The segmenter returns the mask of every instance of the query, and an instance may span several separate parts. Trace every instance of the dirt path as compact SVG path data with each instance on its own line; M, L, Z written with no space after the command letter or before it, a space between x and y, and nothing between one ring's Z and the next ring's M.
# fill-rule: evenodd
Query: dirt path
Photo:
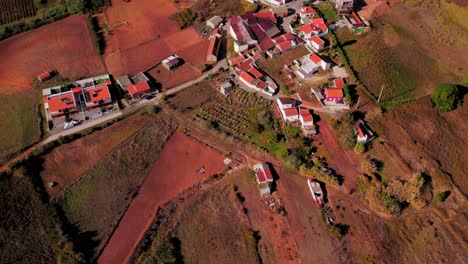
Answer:
M138 193L138 195L132 202L110 239L104 250L98 259L98 263L127 263L135 248L154 218L158 208L160 206L184 190L201 180L216 173L222 172L223 165L223 155L182 134L176 132L166 144L157 161L150 172ZM206 173L199 173L198 171L203 166Z

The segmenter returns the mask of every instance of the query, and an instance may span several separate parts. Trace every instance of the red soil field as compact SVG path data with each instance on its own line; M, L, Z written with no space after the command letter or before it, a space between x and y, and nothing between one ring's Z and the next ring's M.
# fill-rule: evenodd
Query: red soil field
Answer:
M194 66L198 66L205 63L206 57L205 51L208 47L208 40L203 38L192 28L188 28L180 31L175 21L171 20L170 16L178 12L175 6L170 0L135 0L128 3L120 0L113 1L113 6L106 10L107 22L109 28L113 28L112 34L106 37L106 47L104 58L106 64L110 72L116 76L124 74L135 74L142 71L145 71L161 62L165 58L172 54L176 54L180 56L188 63ZM183 79L187 73L180 73ZM195 70L192 74L199 75ZM203 52L199 51L203 48Z
M0 42L0 52L3 63L0 63L0 93L11 94L19 90L23 91L30 89L34 78L41 73L55 69L64 77L72 79L103 74L106 70L98 54L96 49L93 45L85 16L72 16L67 18L15 36Z
M138 193L138 196L133 200L118 226L98 260L98 263L126 263L131 255L135 247L154 218L157 211L158 207L195 183L205 178L221 171L223 167L223 155L203 145L199 142L183 134L176 132L166 144L160 155ZM196 172L203 165L206 171L203 175Z

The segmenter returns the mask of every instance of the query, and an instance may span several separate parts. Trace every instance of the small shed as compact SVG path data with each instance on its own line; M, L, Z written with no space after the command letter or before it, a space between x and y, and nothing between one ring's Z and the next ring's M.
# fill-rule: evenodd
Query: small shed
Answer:
M208 27L210 27L214 29L214 28L218 27L218 25L224 20L219 16L215 16L211 18L210 18L206 23Z
M50 78L51 76L50 72L45 72L37 76L38 80L43 81L44 81Z
M219 88L221 93L224 95L226 95L233 90L233 87L231 83L227 81L222 84L221 84Z

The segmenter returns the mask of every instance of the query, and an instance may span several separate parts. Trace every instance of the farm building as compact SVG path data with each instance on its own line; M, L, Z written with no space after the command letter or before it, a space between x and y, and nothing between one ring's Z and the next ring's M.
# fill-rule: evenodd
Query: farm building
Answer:
M223 19L219 16L215 16L207 20L206 24L207 26L212 28L213 29L217 28L219 24L220 25L223 21Z
M227 81L225 82L224 83L220 85L219 89L221 93L221 94L226 95L230 92L232 91L233 87L231 83Z
M255 173L257 183L260 193L261 196L270 195L273 181L274 181L272 173L268 165L263 163L258 163L253 166L253 169Z
M45 72L37 76L37 78L39 81L43 81L48 80L51 76L50 72Z
M181 63L181 59L176 55L171 55L171 56L165 59L161 62L164 67L169 70L172 70L178 67Z
M285 122L291 122L295 121L299 119L297 108L298 103L295 99L284 97L278 97L276 101L278 107L280 111L282 117Z
M317 35L313 35L312 37L307 40L307 42L312 49L317 52L322 49L324 48L325 42L325 41L318 36Z
M317 133L315 127L313 117L309 109L305 108L300 108L299 111L299 119L301 123L301 126L305 135L310 135L315 134Z
M276 17L280 17L283 18L287 16L288 16L288 8L285 6L279 6L277 7L271 7L270 9L274 14Z
M222 40L222 33L223 35L222 29L218 28L216 28L212 33L207 53L207 62L210 63L215 63L217 62Z
M356 123L354 127L354 131L356 135L357 142L360 143L364 144L374 139L375 137L374 133L369 129L362 119L359 119Z

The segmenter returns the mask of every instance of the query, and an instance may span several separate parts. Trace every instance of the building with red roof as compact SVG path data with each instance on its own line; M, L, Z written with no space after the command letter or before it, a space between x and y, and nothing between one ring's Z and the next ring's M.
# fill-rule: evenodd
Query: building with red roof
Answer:
M330 63L327 62L323 59L317 54L315 53L311 53L309 57L310 60L315 64L321 67L322 67L323 70L326 70L330 68Z
M143 72L141 72L129 78L128 75L119 76L116 80L117 82L124 92L128 93L132 99L136 100L146 95L159 92L157 90L152 88L150 84L150 81Z
M329 102L342 103L343 101L343 91L342 89L334 88L326 88L324 92L325 98L326 101Z
M247 84L247 85L252 84L255 79L254 77L247 72L246 71L242 71L239 76L240 80Z
M77 109L76 100L73 92L70 89L70 91L54 94L44 95L43 98L45 110L53 117L57 117L62 116L66 114L76 113Z
M338 78L334 80L333 79L333 84L335 88L342 89L345 83L343 78Z
M318 15L317 11L313 8L309 6L303 6L302 8L301 6L300 16L303 17L313 17Z
M299 119L301 123L301 126L305 135L309 135L316 134L316 131L312 114L311 114L309 109L305 108L300 108L299 111Z
M50 72L45 72L37 76L38 80L43 81L44 81L50 78L51 76Z
M298 35L302 37L304 39L308 39L313 35L317 35L322 36L328 33L328 28L323 19L324 18L313 18L311 21L297 28Z
M259 18L266 19L270 21L275 24L277 23L277 20L272 10L263 10L265 11L260 11L256 13L254 13L255 16Z
M256 177L257 185L259 189L260 193L261 196L268 195L272 194L271 193L271 186L274 181L274 179L271 171L268 165L264 163L258 163L253 166L253 169L255 173Z
M248 71L249 73L250 74L256 78L261 78L263 75L259 70L254 67L253 67Z
M291 98L283 97L278 97L276 101L278 107L282 116L283 120L286 122L290 122L298 120L299 116L298 115L297 106L298 102L295 100Z
M313 50L318 51L324 48L326 42L317 35L314 35L310 37L307 42L308 42L309 46L312 47Z
M213 30L208 49L207 54L207 62L210 63L216 63L218 60L218 55L219 53L222 40L222 30L218 28L214 29L216 30Z
M82 89L82 92L84 96L85 102L86 107L91 108L99 107L105 105L112 103L112 100L109 88L106 84L98 86L88 87Z
M354 131L356 135L357 142L360 143L364 144L374 139L375 137L374 133L370 130L368 126L366 125L362 119L360 119L355 123L354 127Z

